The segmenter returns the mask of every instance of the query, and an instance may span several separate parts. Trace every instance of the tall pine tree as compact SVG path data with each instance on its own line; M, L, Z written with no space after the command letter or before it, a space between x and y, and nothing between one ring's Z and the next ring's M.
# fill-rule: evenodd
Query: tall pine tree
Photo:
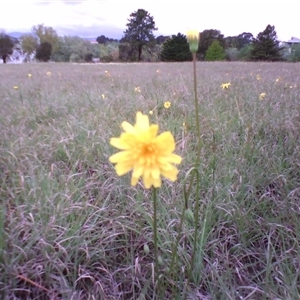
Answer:
M277 35L274 26L268 25L264 31L259 33L256 38L252 41L253 48L251 52L251 60L260 61L278 61L282 59L280 53L282 49L279 45L279 41L277 39Z
M131 44L132 48L137 48L138 52L138 59L140 62L143 46L147 45L151 45L155 43L155 38L152 31L156 30L154 19L146 10L142 9L138 9L137 11L130 14L130 18L128 19L129 23L126 24L127 28L124 32L124 36L122 40Z
M177 61L175 62L184 61L188 61L192 60L192 55L189 49L189 47L186 36L180 33L176 34L178 35L174 35L163 43L162 50L160 54L160 57L162 61Z

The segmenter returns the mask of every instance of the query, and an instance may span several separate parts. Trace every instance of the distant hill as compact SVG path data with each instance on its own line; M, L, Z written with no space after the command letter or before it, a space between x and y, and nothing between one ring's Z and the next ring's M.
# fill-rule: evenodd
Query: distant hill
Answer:
M8 35L15 38L19 38L24 35L27 34L32 34L29 32L7 32L9 33L5 33Z

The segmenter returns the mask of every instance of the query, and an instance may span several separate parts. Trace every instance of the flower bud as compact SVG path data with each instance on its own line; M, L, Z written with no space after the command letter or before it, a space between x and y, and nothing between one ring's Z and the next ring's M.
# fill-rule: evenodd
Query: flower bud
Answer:
M198 51L198 47L200 38L200 34L199 31L195 30L191 30L187 31L187 34L186 34L190 49L190 50L192 53L196 53Z
M195 223L194 222L194 215L191 209L186 209L184 213L184 218L191 224Z

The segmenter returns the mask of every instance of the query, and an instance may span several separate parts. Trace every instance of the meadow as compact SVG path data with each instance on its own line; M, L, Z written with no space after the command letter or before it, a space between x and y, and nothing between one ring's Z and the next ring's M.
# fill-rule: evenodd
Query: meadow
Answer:
M108 157L117 152L110 144L110 138L120 136L122 121L134 124L137 110L149 116L151 123L158 124L160 132L171 131L176 141L176 153L182 157L177 182L164 181L158 192L158 223L159 283L163 291L159 299L242 300L300 300L300 64L279 63L197 62L197 83L201 139L201 153L197 179L199 190L189 171L195 163L198 143L195 118L192 63L182 63L96 64L92 65L72 64L44 64L0 65L0 299L75 299L156 299L153 245L153 214L152 191L144 188L141 182L135 187L130 186L131 173L118 177ZM193 212L199 203L199 214L181 219L185 203L184 188L192 184L187 206ZM172 253L178 237L174 272L169 272ZM195 240L195 223L199 230ZM223 83L230 83L227 88L221 88ZM165 102L170 102L171 106L165 109ZM191 264L192 251L195 261Z

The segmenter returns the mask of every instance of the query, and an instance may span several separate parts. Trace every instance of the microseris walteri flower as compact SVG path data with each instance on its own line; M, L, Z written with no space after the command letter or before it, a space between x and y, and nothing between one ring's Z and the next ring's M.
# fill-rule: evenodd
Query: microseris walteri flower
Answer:
M164 102L164 106L166 109L170 108L171 104L171 102L167 101Z
M221 86L223 89L228 89L231 84L230 82L226 83L222 83Z
M124 131L119 138L113 138L109 141L111 145L121 150L121 151L113 155L109 158L110 162L116 164L115 167L117 175L121 176L132 170L131 185L135 187L138 181L142 176L142 178L145 188L149 189L152 185L156 188L161 187L161 176L162 176L174 182L177 178L178 170L173 164L180 164L182 160L180 156L173 153L175 150L175 143L173 135L168 131L162 133L158 135L159 126L155 124L150 124L148 115L144 115L140 112L137 112L136 117L136 124L132 125L125 121L120 125Z
M198 30L188 30L186 34L190 49L190 50L192 53L196 53L198 51L198 47L200 38L200 34Z

